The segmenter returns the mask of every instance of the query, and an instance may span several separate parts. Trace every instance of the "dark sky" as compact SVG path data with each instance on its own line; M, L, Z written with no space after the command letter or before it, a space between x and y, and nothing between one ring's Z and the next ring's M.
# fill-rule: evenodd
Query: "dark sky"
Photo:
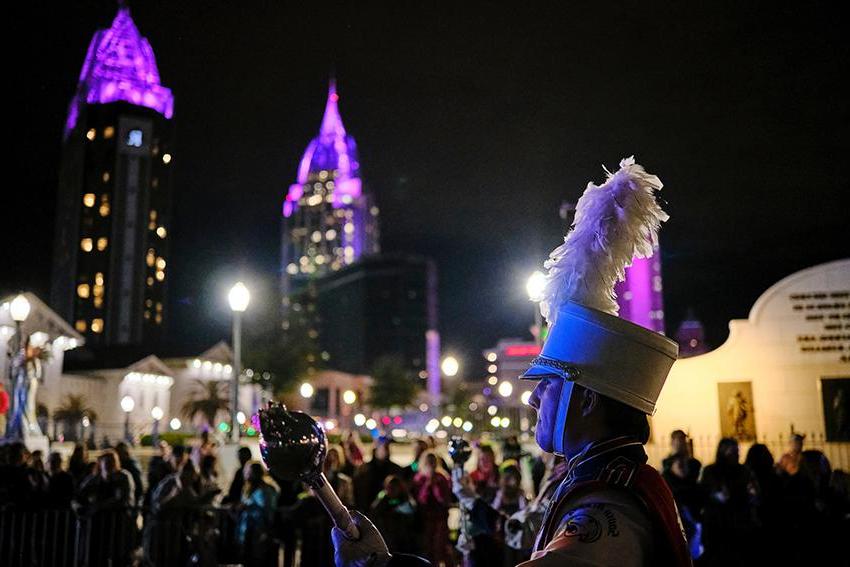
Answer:
M171 342L198 346L228 335L225 289L239 271L257 288L256 309L271 308L279 251L279 209L305 146L318 129L325 100L328 70L335 65L345 126L358 142L364 180L380 207L384 250L422 253L436 258L440 274L440 322L445 346L471 358L501 337L524 335L532 318L532 307L524 297L524 279L562 239L559 202L577 198L588 181L603 179L602 163L611 168L629 154L662 179L671 220L662 231L663 270L668 331L673 331L690 305L704 322L715 346L726 338L728 319L745 317L753 301L772 283L796 270L848 255L848 192L850 188L846 21L830 2L666 2L534 2L348 2L211 2L133 1L134 20L155 49L162 81L176 96L175 213L170 270ZM7 138L11 152L7 165L2 289L29 288L48 296L60 132L90 36L111 22L116 4L107 2L30 3L11 12L6 25L16 31L7 45Z

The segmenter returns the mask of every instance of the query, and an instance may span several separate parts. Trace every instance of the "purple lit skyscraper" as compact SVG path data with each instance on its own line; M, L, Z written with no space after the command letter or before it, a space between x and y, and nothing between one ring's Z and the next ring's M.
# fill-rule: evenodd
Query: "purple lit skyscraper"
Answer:
M171 228L171 171L174 157L171 141L174 100L171 90L161 85L153 50L137 28L126 6L121 5L110 27L96 31L89 45L75 93L70 103L64 131L57 206L57 225L51 295L52 307L87 337L87 344L94 346L154 342L160 338L165 320L166 276L168 272L168 239Z
M297 292L311 279L355 263L361 257L379 252L377 216L379 212L363 189L356 141L345 130L339 111L335 81L331 80L323 118L318 135L311 140L299 164L297 182L289 187L282 206L283 225L282 232L281 285L285 321L291 294Z

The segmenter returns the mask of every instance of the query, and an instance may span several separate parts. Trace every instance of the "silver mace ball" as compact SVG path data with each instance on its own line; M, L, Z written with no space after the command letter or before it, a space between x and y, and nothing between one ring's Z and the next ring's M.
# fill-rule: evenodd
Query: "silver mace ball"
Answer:
M354 540L359 539L359 532L349 513L331 486L323 472L323 466L327 453L327 439L323 429L311 416L299 411L288 411L284 405L270 402L266 408L259 410L260 449L263 460L270 471L278 477L291 481L301 481L308 485L323 505L337 527L344 532L347 538Z

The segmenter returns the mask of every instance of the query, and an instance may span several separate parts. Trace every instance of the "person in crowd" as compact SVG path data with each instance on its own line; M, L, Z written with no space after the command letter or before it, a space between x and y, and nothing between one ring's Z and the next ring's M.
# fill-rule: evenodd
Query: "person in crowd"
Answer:
M714 462L704 468L699 483L706 497L702 515L703 523L702 540L704 548L703 564L732 566L753 564L753 551L751 542L756 530L755 504L758 496L756 480L751 471L739 462L739 446L737 440L732 438L724 438L719 441Z
M546 458L546 468L535 499L526 506L513 513L504 523L504 537L506 546L512 549L511 553L520 558L517 562L529 558L534 544L537 533L543 523L543 516L555 491L567 475L568 463L564 457L545 452Z
M116 564L129 564L129 555L135 545L137 534L131 508L132 500L132 478L129 473L120 469L118 455L112 450L106 450L97 458L97 472L88 476L80 485L76 498L88 527L91 564L97 565Z
M692 557L697 557L701 555L701 513L703 504L702 489L697 485L702 466L701 462L692 456L690 444L687 434L683 430L677 429L672 432L670 436L671 453L662 461L662 476L669 487L678 508L684 531L690 546Z
M74 447L69 462L68 472L73 476L75 488L80 486L84 479L95 472L96 468L95 464L89 460L88 454L88 450L83 443L77 443Z
M115 445L115 452L118 456L120 468L131 475L133 482L133 505L140 506L143 501L143 495L142 476L140 468L136 460L130 455L128 444L122 441Z
M385 479L384 488L379 494L371 506L370 517L374 519L375 524L382 532L388 545L401 552L414 553L418 550L416 523L416 504L408 492L407 485L401 477L394 475L390 475Z
M240 446L237 452L237 456L239 463L239 467L236 471L229 487L227 494L221 504L230 505L234 505L240 503L243 490L244 482L244 468L247 463L251 461L252 457L250 447Z
M758 520L752 545L762 550L761 557L766 563L773 564L781 563L783 551L780 547L771 545L772 538L783 529L782 510L782 482L778 474L772 453L766 445L759 443L754 443L747 452L744 464L752 472L758 486L758 498L755 504L755 514Z
M45 468L45 464L43 458L44 454L42 450L35 450L30 455L28 464L29 468L29 480L31 484L31 493L32 505L37 508L42 508L46 505L48 492L49 478Z
M476 494L484 500L488 504L492 503L499 488L499 474L494 451L492 446L482 442L478 447L476 468L470 473L470 477L475 487Z
M410 464L403 468L402 473L402 477L408 484L409 487L418 472L419 462L421 456L428 448L428 443L423 439L415 439L412 445L413 451L413 459Z
M342 472L353 478L358 469L364 463L363 450L360 445L356 432L349 431L342 446L344 451L345 465Z
M781 456L777 464L777 468L779 472L788 476L793 476L798 473L802 457L803 448L805 439L805 435L797 433L793 433L789 439L788 446L788 451Z
M298 507L301 482L286 479L276 476L269 471L279 490L275 523L274 527L276 538L283 546L283 567L294 567L299 528L304 526L300 522L296 522L293 511ZM305 562L303 549L301 565L319 565L318 562L309 563ZM320 515L325 515L319 510ZM316 533L314 530L309 533ZM326 548L331 547L326 544Z
M49 477L48 492L46 500L48 508L66 510L71 508L71 503L74 493L74 483L72 475L62 468L62 457L60 453L54 451L50 453L48 460L48 471Z
M264 468L260 463L254 461L246 464L244 468L245 483L242 499L240 503L237 527L237 540L243 552L243 557L246 567L277 565L277 545L272 536L272 526L276 513L278 492L271 484L267 482Z
M523 449L516 435L510 435L505 438L503 444L502 457L504 461L509 460L520 462L523 457L528 455Z
M144 505L149 508L151 505L152 495L156 490L159 483L167 476L177 471L169 463L171 453L170 447L166 441L160 440L157 448L158 452L150 460L148 464L147 485L147 491L144 497Z
M201 457L199 472L199 485L201 493L221 493L218 483L218 460L216 454L212 453L208 453Z
M181 462L178 471L168 475L159 482L151 496L151 512L146 520L144 539L145 558L151 565L158 565L173 562L177 564L186 564L194 552L205 559L212 555L211 528L210 523L205 520L201 508L211 502L217 492L202 489L198 472L191 460L186 459ZM208 564L208 560L204 559L200 564Z
M354 499L353 482L352 478L342 472L345 463L343 449L338 445L330 445L328 451L324 464L324 474L344 505L348 507L354 506L355 501Z
M28 465L29 454L24 444L20 442L12 442L5 446L5 463L0 464L0 509L7 507L18 508L27 508L33 506L32 494L31 471Z
M491 506L501 515L497 529L504 540L505 526L510 517L527 507L528 501L522 487L522 473L516 460L511 459L503 461L500 467L499 488ZM524 551L514 549L508 546L503 546L502 553L504 567L512 567L529 558Z
M381 437L375 440L372 456L372 460L359 466L354 477L354 493L356 506L358 510L366 511L382 489L385 478L390 475L402 475L401 467L391 460L390 439L385 437Z
M448 513L452 502L451 483L449 476L442 466L436 453L430 449L421 454L419 461L418 471L412 482L412 492L418 508L422 524L422 542L420 547L424 555L431 560L433 565L438 566L442 563L447 566L452 565L453 561L449 538L448 521Z
M201 431L200 442L191 449L191 458L195 464L200 470L201 466L202 458L208 455L215 455L217 452L216 444L213 439L212 439L208 430Z

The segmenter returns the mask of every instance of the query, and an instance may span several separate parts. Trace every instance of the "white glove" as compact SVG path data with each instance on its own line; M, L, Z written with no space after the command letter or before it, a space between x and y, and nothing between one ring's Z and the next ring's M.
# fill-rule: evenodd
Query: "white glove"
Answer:
M343 531L336 527L332 529L331 537L335 550L335 567L383 567L389 562L391 556L384 540L380 533L371 521L358 511L351 511L352 520L359 530L360 536L358 540L349 540Z

